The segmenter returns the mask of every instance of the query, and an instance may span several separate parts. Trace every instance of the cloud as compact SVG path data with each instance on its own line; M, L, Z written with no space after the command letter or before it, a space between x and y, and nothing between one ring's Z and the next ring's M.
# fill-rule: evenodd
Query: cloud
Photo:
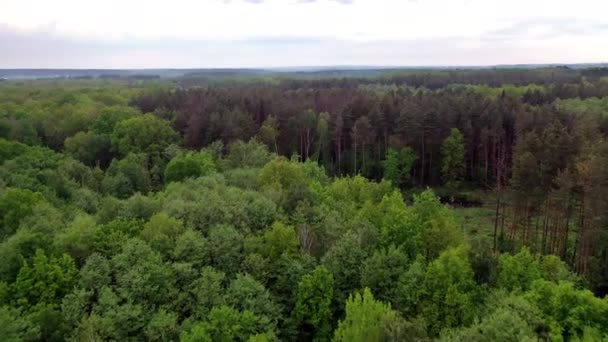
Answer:
M411 38L379 39L350 39L327 36L263 36L225 40L198 38L126 38L111 40L69 37L58 34L51 25L32 31L25 31L0 24L0 68L165 68L266 67L348 65L402 66L457 65L483 65L529 63L553 63L596 62L605 56L606 48L592 49L586 45L579 45L575 42L570 45L520 42L516 39L488 39L483 37L446 36L421 39ZM518 35L518 31L490 32L493 37Z
M328 0L330 1L337 2L346 5L352 4L356 1L354 0ZM320 1L318 0L298 0L297 3L304 4L314 3Z
M570 18L529 18L525 19L513 20L508 26L498 29L485 32L482 36L483 39L492 41L501 40L542 40L560 38L567 36L571 36L608 35L608 24L596 21L586 19Z
M259 4L264 3L265 0L241 0L241 1L253 4ZM228 4L232 2L232 0L221 0L224 4Z

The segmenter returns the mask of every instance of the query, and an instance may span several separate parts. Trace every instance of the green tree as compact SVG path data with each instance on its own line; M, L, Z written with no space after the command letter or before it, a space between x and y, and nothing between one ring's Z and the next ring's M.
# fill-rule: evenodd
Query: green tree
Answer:
M447 249L435 260L428 265L423 282L420 305L422 314L430 326L429 330L431 334L436 335L444 328L455 327L471 323L475 315L475 305L476 287L473 277L473 272L470 265L467 251L464 247Z
M299 242L294 229L292 226L287 226L282 223L277 221L269 229L264 232L264 254L272 260L276 259L284 253L291 256L297 253L299 245Z
M241 140L237 140L231 143L228 148L229 151L225 161L227 166L231 168L258 168L263 166L272 159L272 154L269 152L267 147L254 139L252 139L248 142L244 142Z
M409 147L405 147L400 150L397 150L393 148L388 148L385 159L382 163L384 171L383 177L391 182L395 187L400 188L410 180L411 170L415 161L416 161L417 157L413 149Z
M63 297L72 290L75 283L78 272L73 260L69 256L65 254L60 257L47 256L43 250L38 249L33 259L32 264L25 263L19 272L15 281L14 287L15 295L15 302L22 306L27 307L42 304L58 305Z
M237 274L244 256L243 249L243 235L237 231L234 227L223 225L211 228L208 239L212 265L219 270L224 271L230 278Z
M268 290L259 282L249 275L245 274L238 274L232 282L227 290L224 301L228 305L242 312L249 311L256 315L258 319L257 324L259 331L268 331L276 328L280 314L280 308L275 302Z
M132 195L136 192L146 193L151 190L152 185L151 182L150 173L147 168L147 157L142 154L129 154L121 160L113 160L110 166L107 170L102 183L102 187L104 191L118 198L126 198Z
M521 251L514 255L506 254L502 254L499 258L499 270L497 282L497 287L509 290L520 290L525 291L529 289L534 281L541 278L541 272L539 268L539 264L535 257L530 252L525 246Z
M309 339L313 336L315 341L326 341L330 339L331 335L331 329L333 289L333 275L323 266L319 266L311 273L303 276L298 285L297 297L295 308L292 314L298 327L299 334L304 338Z
M141 303L147 306L159 305L164 303L171 298L171 291L173 288L171 270L163 261L161 255L144 242L138 239L131 239L122 245L122 251L112 258L112 266L117 285L117 293L135 303ZM133 267L133 265L138 265L138 267Z
M378 341L385 341L389 339L391 329L396 325L400 324L400 318L397 312L391 309L390 305L375 300L370 290L365 288L362 295L360 292L350 296L346 303L346 315L344 319L340 321L337 328L334 333L333 341L371 342Z
M258 329L258 317L250 311L244 311L240 312L228 306L219 306L212 309L206 321L196 324L188 330L184 331L180 334L180 340L187 342L216 341L224 342L235 341L247 341L250 336L265 332Z
M64 145L65 152L72 156L75 159L80 161L88 166L103 165L109 160L110 154L110 138L106 135L101 135L90 131L88 132L77 132L74 136L66 138Z
M446 185L451 191L455 191L459 187L463 177L465 169L465 147L464 138L461 132L456 128L452 128L449 136L444 141L441 147L442 161L442 165L441 169L444 179Z
M0 240L1 240L14 233L17 229L21 221L31 215L35 206L44 200L40 194L27 190L23 189L9 188L0 195Z
M474 341L485 342L501 341L510 342L531 342L538 341L538 338L529 324L521 317L514 312L506 308L498 308L494 313L469 327L460 329L453 331L449 330L438 340L444 342Z
M275 153L278 154L277 138L280 134L278 124L276 117L269 115L264 121L262 125L259 130L258 135L261 141L269 146L271 146Z
M347 298L349 294L359 287L361 276L361 266L368 254L367 250L363 248L360 235L350 230L335 243L329 250L323 258L322 262L333 275L335 282L335 300L340 307Z
M154 249L159 252L164 256L168 256L175 250L176 241L181 234L184 233L185 229L182 222L163 213L159 213L151 217L150 221L145 224L142 231L140 233L140 237L150 245Z
M190 177L194 178L210 174L215 171L216 167L210 154L205 152L191 152L187 153L179 154L169 161L164 172L165 183L180 181Z
M147 114L135 117L118 122L114 128L111 136L112 146L120 155L125 156L130 153L146 153L152 156L160 156L166 147L177 141L178 135L168 122L158 118L152 114Z
M365 260L361 276L361 286L365 288L370 288L371 291L376 294L376 298L382 301L396 303L398 298L398 294L397 289L400 276L404 273L408 265L408 256L401 250L391 246L389 248L375 251L373 255Z
M23 315L19 310L6 306L0 306L0 340L8 342L33 341L38 339L40 334L39 328L27 319Z

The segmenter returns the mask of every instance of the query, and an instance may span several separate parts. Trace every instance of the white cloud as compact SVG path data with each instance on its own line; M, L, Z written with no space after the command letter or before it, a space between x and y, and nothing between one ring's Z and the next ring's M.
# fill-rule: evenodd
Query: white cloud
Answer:
M198 67L362 64L371 65L488 64L542 62L594 62L608 60L608 26L604 15L608 12L608 2L604 0L342 0L175 0L171 1L77 0L0 0L0 22L7 25L0 33L10 38L0 39L0 63L0 67L69 67L75 65L83 67ZM48 55L61 57L23 56L39 49L44 45ZM70 55L86 54L87 60L70 59ZM58 50L68 45L70 51Z

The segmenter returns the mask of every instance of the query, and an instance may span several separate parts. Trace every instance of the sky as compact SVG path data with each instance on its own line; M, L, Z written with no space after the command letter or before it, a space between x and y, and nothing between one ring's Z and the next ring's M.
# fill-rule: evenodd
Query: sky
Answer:
M608 62L608 0L170 0L0 0L0 68L250 68L316 66L464 66L481 65Z

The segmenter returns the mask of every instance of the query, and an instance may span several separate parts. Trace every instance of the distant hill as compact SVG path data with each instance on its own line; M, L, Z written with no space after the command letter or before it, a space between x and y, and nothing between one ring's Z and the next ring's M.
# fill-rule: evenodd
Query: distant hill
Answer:
M264 68L206 68L184 69L0 69L0 80L23 79L41 79L64 78L84 79L91 78L128 78L141 79L192 76L224 77L229 76L254 76L280 74L312 75L330 77L351 77L372 76L382 72L404 70L450 70L511 69L555 68L559 67L574 69L589 69L608 68L608 63L587 63L585 64L526 64L482 66L311 66Z

